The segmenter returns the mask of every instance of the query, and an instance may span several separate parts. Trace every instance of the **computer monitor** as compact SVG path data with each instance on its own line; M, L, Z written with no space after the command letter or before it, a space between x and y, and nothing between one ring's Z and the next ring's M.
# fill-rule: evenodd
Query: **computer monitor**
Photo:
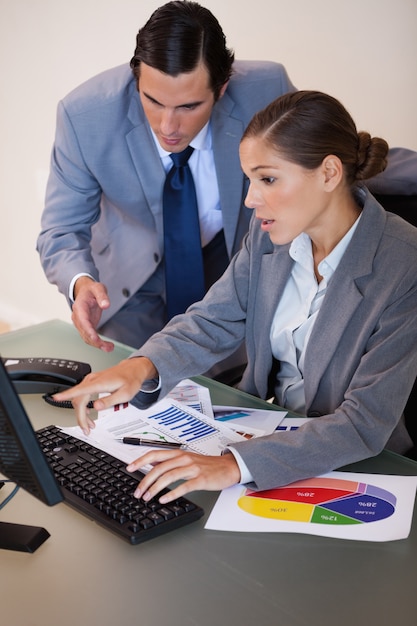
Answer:
M37 438L26 412L3 364L0 358L0 473L34 496L48 505L53 505L64 500L59 486L38 443ZM0 522L0 548L33 552L50 536L46 530L40 527Z

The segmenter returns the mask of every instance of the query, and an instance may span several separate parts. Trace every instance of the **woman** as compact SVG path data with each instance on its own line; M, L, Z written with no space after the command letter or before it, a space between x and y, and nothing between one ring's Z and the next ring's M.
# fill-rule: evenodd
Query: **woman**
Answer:
M273 394L277 404L314 418L296 431L280 433L232 445L221 457L205 457L182 451L152 451L128 466L132 471L147 463L156 464L139 485L135 495L149 500L174 481L183 481L160 501L167 502L194 489L221 489L241 481L259 489L277 487L378 454L385 446L403 454L413 445L400 418L417 372L417 229L382 208L361 183L384 169L388 147L385 141L357 131L351 116L336 99L318 92L304 91L282 96L253 118L242 138L240 150L241 165L250 182L246 203L255 212L243 247L206 297L155 335L131 358L106 371L90 375L78 386L55 396L58 400L73 399L80 425L87 434L94 425L85 407L92 394L108 391L110 395L94 402L97 410L134 398L145 381L159 380L161 398L182 379L203 372L233 351L245 339L248 363L239 388L266 399Z

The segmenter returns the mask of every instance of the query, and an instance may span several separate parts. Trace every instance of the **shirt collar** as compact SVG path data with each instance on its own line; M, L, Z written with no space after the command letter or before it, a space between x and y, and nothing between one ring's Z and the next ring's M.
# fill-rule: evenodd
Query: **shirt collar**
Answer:
M322 268L326 274L326 267L330 268L331 274L335 271L351 240L359 222L362 212L355 221L354 223L345 235L330 253L320 263L317 270L321 273Z
M333 274L337 267L352 238L361 217L362 212L348 231L335 247L319 264L318 270L322 276L327 277ZM308 267L312 267L312 258L311 239L306 233L302 233L291 242L289 253L292 259Z
M196 150L210 150L212 146L212 136L211 132L210 121L209 120L206 124L193 139L189 144ZM165 150L161 147L153 130L150 129L153 138L159 155L161 159L169 157L170 153Z

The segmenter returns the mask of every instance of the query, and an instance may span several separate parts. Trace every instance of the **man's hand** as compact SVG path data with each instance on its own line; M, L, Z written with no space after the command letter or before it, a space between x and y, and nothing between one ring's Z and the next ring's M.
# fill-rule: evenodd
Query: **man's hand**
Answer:
M227 453L221 456L207 456L179 450L156 450L147 453L128 465L127 469L132 472L146 465L154 465L153 469L143 478L135 492L135 497L142 498L147 501L154 497L164 488L177 481L184 481L169 492L161 496L159 500L162 503L167 503L194 490L220 490L238 483L240 479L240 471L233 454Z
M56 401L71 401L76 412L78 424L87 436L95 423L90 417L90 412L87 406L92 397L98 394L107 392L110 394L94 401L94 409L99 411L124 402L130 401L140 390L144 381L158 377L158 373L152 362L147 357L135 357L121 361L118 365L99 372L94 372L86 376L81 383L62 392L53 395Z
M96 330L101 318L102 311L106 309L110 306L110 301L107 292L106 287L101 283L96 282L87 276L82 276L76 281L74 289L74 297L75 299L72 310L72 320L80 335L87 344L100 349L105 352L110 352L115 348L112 342L101 339Z

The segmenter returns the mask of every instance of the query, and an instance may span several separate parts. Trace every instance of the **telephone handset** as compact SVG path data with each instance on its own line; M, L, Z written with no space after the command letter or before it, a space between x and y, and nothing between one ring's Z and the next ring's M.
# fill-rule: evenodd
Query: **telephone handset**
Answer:
M17 392L22 394L29 393L41 393L50 395L78 384L87 374L91 372L91 368L89 364L72 360L53 358L4 358L3 356L2 361L12 381Z

